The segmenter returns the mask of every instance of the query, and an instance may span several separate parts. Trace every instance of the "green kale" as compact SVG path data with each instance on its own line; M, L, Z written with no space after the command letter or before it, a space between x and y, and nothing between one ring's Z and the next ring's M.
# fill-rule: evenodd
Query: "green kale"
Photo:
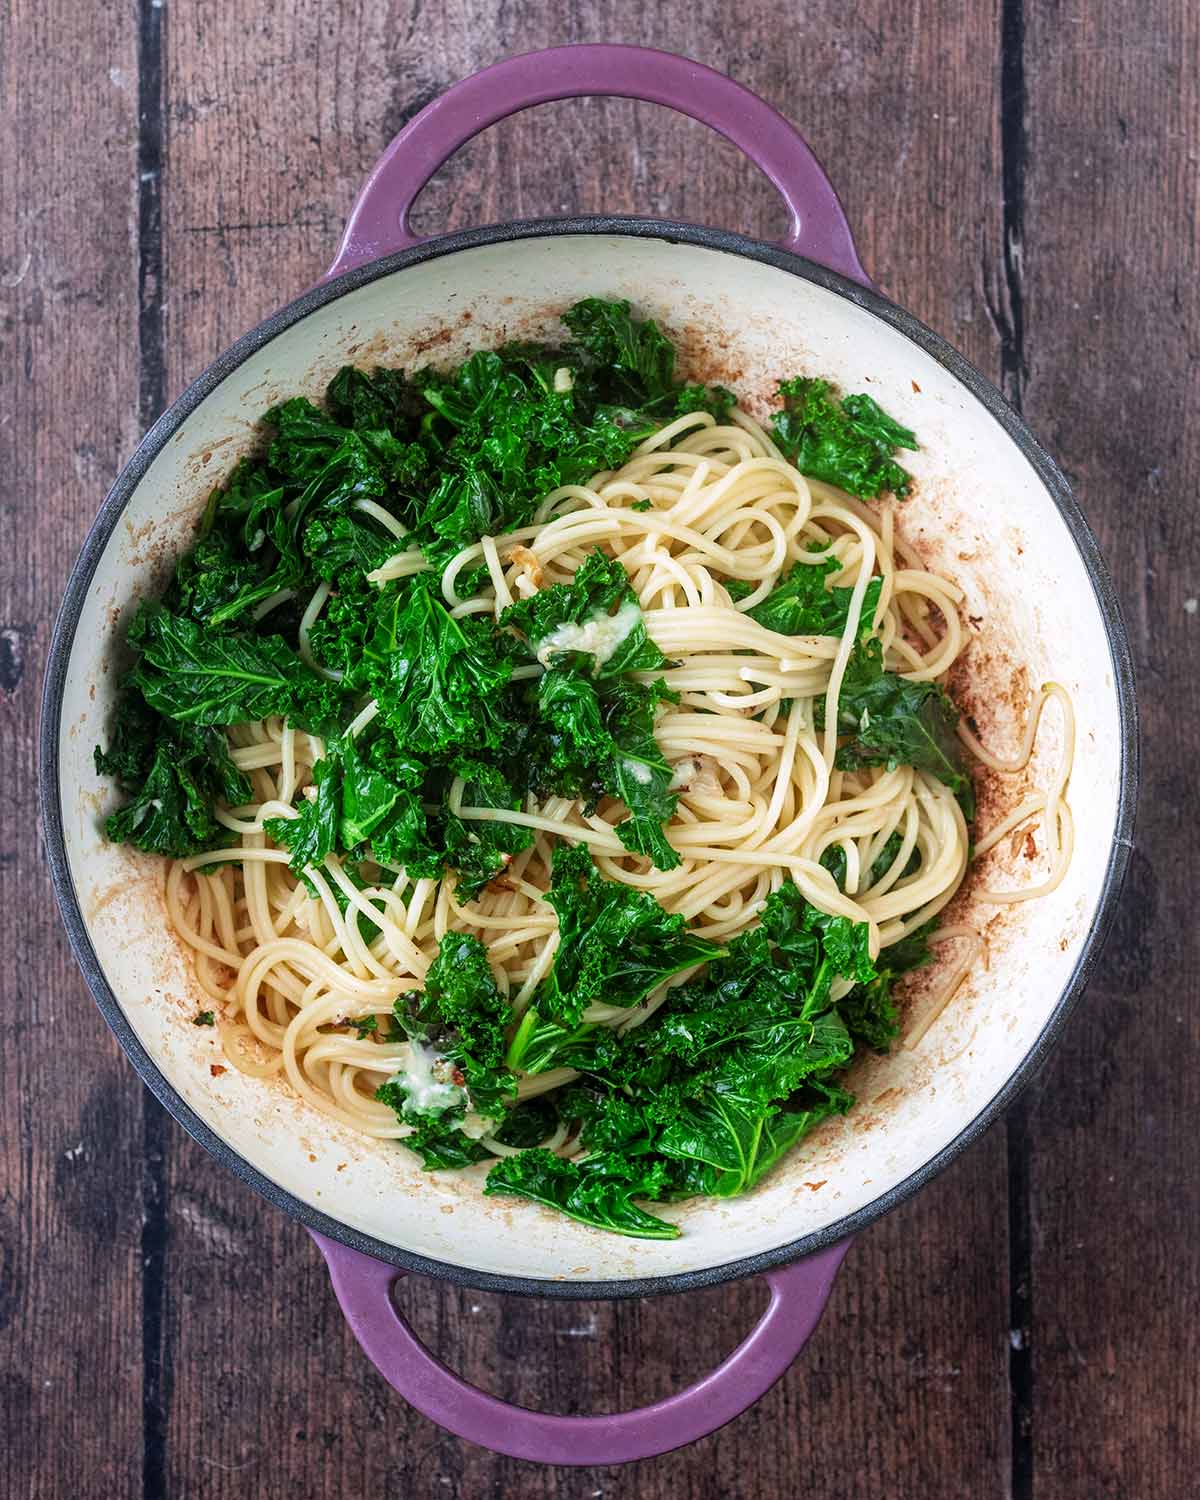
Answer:
M490 1171L483 1191L489 1196L510 1195L532 1199L591 1226L641 1238L672 1239L679 1235L679 1228L641 1209L633 1200L661 1198L668 1184L664 1163L614 1154L593 1154L580 1161L565 1160L546 1150L534 1149L500 1160Z
M512 662L503 653L503 638L478 617L453 618L423 580L411 585L391 624L393 648L388 657L387 675L372 681L385 722L411 755L437 756L502 747L513 731L503 697L512 672Z
M533 834L531 830L497 821L467 823L447 811L445 815L445 862L456 874L455 895L460 904L476 899L491 882L503 874L516 844L520 847L532 842Z
M842 738L837 755L838 768L851 770L866 766L911 766L930 773L953 790L968 821L974 817L974 793L965 750L957 734L958 712L945 690L932 681L914 681L884 670L881 644L875 637L860 640L850 655L840 690L838 706L838 730Z
M504 1067L505 1029L512 1016L508 1002L497 986L483 945L472 935L450 932L440 941L438 954L425 976L424 989L399 996L394 1005L395 1018L414 1046L432 1050L436 1068L446 1076L439 1081L454 1085L445 1098L430 1106L414 1106L406 1075L399 1075L380 1088L375 1097L395 1107L403 1120L411 1120L428 1107L435 1113L461 1119L467 1104L484 1116L500 1118L503 1108L515 1098L516 1078Z
M886 415L871 397L864 394L846 397L840 403L832 395L828 381L797 376L778 385L783 408L773 415L774 438L783 454L804 474L839 487L858 497L873 497L890 490L900 499L907 498L912 478L891 456L898 448L917 449L915 435Z
M144 783L152 766L163 722L146 703L140 694L127 685L120 691L110 728L107 750L96 746L93 751L96 774L112 776L125 791L138 791Z
M338 746L345 765L339 843L347 850L366 839L375 860L404 867L412 878L439 878L447 867L456 871L456 895L461 903L476 897L485 885L503 871L511 855L532 843L532 830L502 821L466 823L450 810L447 799L453 776L461 776L466 782L463 795L466 806L516 808L520 798L497 767L461 756L438 770L412 764L405 756L377 754L378 747L389 742L373 739L365 757L353 745ZM417 789L397 784L415 778Z
M494 1068L501 1064L505 1052L504 1029L511 1016L510 1005L497 986L483 943L469 934L450 932L440 941L438 953L425 976L424 990L401 995L394 1006L397 1018L408 1037L435 1044L444 1052L446 1039L453 1035L453 1045L458 1056L471 1059L481 1067Z
M616 835L627 850L647 857L660 870L671 870L680 864L679 856L666 839L663 825L673 816L678 797L670 788L674 770L666 761L653 732L658 705L663 701L678 702L678 697L661 678L648 685L624 679L613 685L606 701L606 721L614 749L608 770L607 789L625 803L631 816L615 826Z
M313 768L315 795L300 802L296 818L268 818L263 826L275 841L292 851L291 868L300 874L338 850L362 854L368 849L376 860L403 866L413 878L440 878L446 866L456 871L459 901L471 899L503 869L509 856L532 841L531 830L501 822L466 825L443 803L452 773L475 778L467 783L466 796L470 805L511 806L517 801L500 772L484 763L457 760L443 773L420 768L422 790L415 791L391 781L349 737L331 743L326 757ZM409 768L392 760L389 766L405 777ZM442 807L428 810L425 799L443 799Z
M546 1096L539 1096L520 1103L507 1110L493 1134L495 1139L502 1144L521 1149L537 1147L553 1134L559 1123L559 1114L553 1099Z
M272 550L264 548L257 555L247 556L242 550L239 540L226 536L207 536L178 562L174 583L164 602L167 607L180 614L212 626L220 626L245 617L254 607L283 590L294 590L302 581L302 568L295 557L282 558Z
M215 1013L209 1009L198 1013L193 1019L193 1025L200 1027L211 1027L215 1026Z
M361 431L345 428L305 398L292 398L268 413L265 420L277 433L268 450L267 462L281 478L289 496L286 508L287 538L294 546L311 516L318 512L349 511L358 501L395 502L413 495L423 479L428 460L421 446L404 442L388 430Z
M338 816L337 843L343 850L353 850L370 839L377 828L394 813L398 803L413 800L403 787L395 783L362 756L354 739L348 736L338 742L337 753L342 772L341 801Z
M462 1133L459 1127L461 1121L454 1119L424 1117L416 1120L407 1120L413 1127L412 1133L402 1138L401 1145L419 1156L426 1170L459 1170L482 1161L495 1159L493 1154L477 1140ZM403 1111L403 1097L393 1097L394 1085L386 1085L377 1092L377 1098Z
M411 878L440 878L444 863L444 850L436 848L429 827L429 820L419 795L406 790L398 798L391 817L372 834L370 847L374 858L387 864L404 867Z
M263 455L242 460L223 489L212 493L197 546L180 560L164 603L169 610L215 627L252 623L254 609L277 596L310 595L319 580L351 586L395 549L394 537L373 517L354 508L359 500L386 501L403 511L424 463L424 450L400 443L388 432L357 433L344 428L307 401L298 398L279 406L264 420L277 434Z
M889 977L881 975L868 985L855 987L839 1004L839 1012L853 1040L885 1054L899 1033L899 1016L892 993L892 984Z
M349 366L339 370L327 388L326 403L333 419L343 427L359 431L386 431L397 437L413 439L417 436L420 421L427 409L419 391L400 369L377 368L370 372Z
M720 956L722 948L689 932L682 917L667 913L649 893L598 876L586 847L558 845L554 851L552 884L547 898L558 916L559 944L553 967L537 994L537 1011L563 1025L577 1025L585 1009L595 1003L633 1008L673 974Z
M879 1052L886 1052L899 1032L899 1017L893 994L894 983L901 976L929 962L932 956L927 939L938 923L933 919L882 951L877 962L877 975L867 983L856 985L839 1003L838 1009L853 1039Z
M441 875L443 865L457 870L459 901L471 899L504 868L510 855L532 842L532 832L504 822L464 822L445 805L453 777L467 781L463 797L466 806L517 809L523 788L504 767L525 728L517 719L508 684L517 643L479 618L453 619L435 595L432 577L422 577L403 589L389 589L379 600L341 612L323 635L315 626L310 641L319 658L345 672L344 681L376 697L382 712L368 733L365 753L347 749L341 845L348 849L367 839L376 857L420 877Z
M132 799L105 819L105 834L112 842L126 842L146 852L178 858L230 844L235 836L213 816L213 803L219 798L238 806L251 798L250 784L232 761L224 736L216 729L190 724L178 724L156 717L138 693L126 690L120 699L108 751L94 750L97 773L114 776Z
M300 558L286 540L285 490L268 467L245 458L235 468L224 488L212 491L202 522L201 534L194 548L178 560L173 580L162 603L168 610L211 625L224 625L238 619L275 592L300 586L303 571Z
M654 722L660 702L678 700L661 678L648 685L625 677L597 683L586 666L593 659L584 652L562 657L540 678L536 690L536 719L527 750L534 788L545 793L579 797L592 806L604 792L623 801L631 814L615 830L627 850L647 856L660 869L676 868L680 860L662 830L674 811L678 796L669 790L673 773L654 737Z
M675 349L653 321L634 319L628 302L591 297L575 304L563 314L563 321L574 336L574 348L586 359L585 367L601 385L606 401L638 410L676 396Z
M583 1072L605 1072L616 1064L620 1050L618 1034L609 1028L587 1023L561 1025L542 1016L535 1005L528 1009L513 1035L505 1061L510 1069L527 1074L543 1072L553 1068L564 1067Z
M402 1145L420 1156L427 1170L460 1169L483 1161L496 1162L495 1154L477 1140L462 1133L460 1118L444 1115L436 1118L425 1117L412 1121L413 1133L403 1138ZM542 1097L504 1109L502 1118L492 1133L494 1139L503 1144L524 1150L535 1147L553 1133L558 1117L554 1104Z
M841 570L835 558L810 563L798 560L769 594L745 613L765 628L784 635L802 636L815 635L840 637L845 632L853 589L849 587L828 587L828 576ZM860 633L871 631L883 581L874 577L868 582L860 614Z
M325 582L333 582L348 576L365 575L381 566L398 548L397 540L374 520L357 515L336 514L331 515L320 514L308 522L303 535L302 549L316 575Z
M586 1151L643 1155L652 1153L656 1126L648 1117L646 1100L631 1089L609 1087L595 1078L587 1078L560 1090L556 1097L561 1117L572 1120L577 1127L579 1143Z
M667 663L665 657L649 638L632 588L622 564L596 549L585 559L570 584L552 585L510 605L501 616L500 625L520 630L528 642L531 655L536 657L553 633L565 626L582 626L605 619L622 606L630 606L631 624L613 651L603 660L580 647L563 647L565 654L591 656L590 675L601 679L614 678L633 671L659 669Z
M581 798L591 808L599 800L611 778L608 773L614 751L612 737L605 727L600 693L589 672L570 670L562 660L554 669L544 672L528 695L529 717L533 724L527 751L531 782L538 794Z
M560 485L585 482L596 471L621 465L643 433L626 431L593 397L573 387L558 389L554 360L520 345L503 351L478 353L450 375L422 370L414 379L430 409L422 424L422 441L437 470L415 522L413 537L434 561L443 561L484 534L496 534L527 523L543 494Z
M718 425L727 423L731 414L737 403L736 395L722 386L685 385L676 394L676 413L680 415L695 411L705 411L713 416Z
M803 1090L799 1099L783 1106L766 1103L756 1092L745 1094L720 1079L697 1100L685 1107L657 1138L657 1149L665 1156L676 1159L683 1169L674 1182L676 1194L726 1197L748 1192L817 1122L836 1112L844 1112L853 1101L849 1094L835 1087Z
M129 642L142 653L130 679L152 709L167 719L203 725L229 725L281 714L299 727L323 734L335 732L342 708L336 690L308 668L281 637L216 631L155 606L143 606L130 625Z
M320 868L327 857L337 849L342 810L342 775L338 758L332 757L319 761L313 768L314 797L301 799L297 818L266 818L263 823L264 829L273 840L290 851L289 867L297 874L304 874L309 868Z
M406 662L422 653L425 600L417 596L431 595L436 585L435 574L420 574L410 582L390 585L381 590L362 591L343 587L329 598L320 616L309 628L309 647L319 665L338 674L341 691L359 693L388 689L393 659L399 656ZM436 610L442 607L438 599L430 597L427 602Z
M805 900L792 880L788 879L767 901L760 916L761 929L776 947L776 957L790 961L792 967L802 967L810 989L820 1002L824 1002L834 976L865 982L874 973L869 953L867 926L841 916L831 916L820 911ZM806 1008L813 1009L811 996Z

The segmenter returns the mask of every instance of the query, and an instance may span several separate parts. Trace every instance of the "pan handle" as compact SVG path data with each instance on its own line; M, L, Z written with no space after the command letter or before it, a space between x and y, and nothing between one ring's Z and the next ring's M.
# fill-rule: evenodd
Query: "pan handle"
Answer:
M775 184L789 211L791 223L783 247L866 284L845 213L828 178L798 130L763 99L725 75L692 60L660 50L624 45L588 44L552 48L505 59L457 83L419 112L388 145L357 197L328 278L419 242L408 221L414 200L436 171L475 135L512 114L541 103L582 96L624 96L669 107L714 128L739 148Z
M824 1309L837 1270L849 1246L849 1239L787 1266L765 1272L771 1299L761 1321L722 1364L691 1387L653 1405L622 1413L576 1418L513 1406L466 1383L427 1350L394 1305L390 1289L405 1272L309 1230L326 1259L337 1298L358 1343L390 1385L418 1411L458 1437L520 1460L561 1465L609 1465L660 1455L710 1434L752 1405L784 1374L812 1334Z

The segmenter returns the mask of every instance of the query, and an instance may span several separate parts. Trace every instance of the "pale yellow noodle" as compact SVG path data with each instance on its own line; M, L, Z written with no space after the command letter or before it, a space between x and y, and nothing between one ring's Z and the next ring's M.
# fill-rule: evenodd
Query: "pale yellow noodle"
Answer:
M201 988L218 1004L220 1040L230 1065L260 1078L282 1073L291 1089L315 1108L372 1137L401 1138L409 1131L374 1092L411 1059L386 1024L396 997L419 986L443 936L454 929L486 941L498 983L520 1016L551 966L559 939L555 915L545 899L554 844L561 839L588 844L602 876L645 890L707 937L724 942L754 923L770 895L789 876L818 908L867 923L874 954L930 919L954 897L968 866L969 834L958 803L942 782L908 767L837 771L838 698L872 576L883 580L874 622L889 668L917 681L942 678L964 646L958 585L928 571L896 531L893 506L873 507L796 472L753 418L736 409L722 426L704 412L683 415L644 441L621 469L547 494L530 525L461 550L442 573L442 595L454 615L502 611L513 599L569 579L597 546L623 562L649 632L670 661L662 674L681 699L660 711L655 736L675 774L680 805L666 832L681 861L667 872L627 853L614 830L625 810L610 799L592 811L559 797L512 812L463 804L463 784L451 787L450 804L467 823L501 820L527 827L534 840L478 898L458 904L452 880L410 879L397 866L374 866L363 890L334 856L297 878L263 829L266 818L295 816L324 747L319 739L273 719L228 730L232 757L255 787L250 805L217 810L235 843L172 864L163 889L169 922L193 954ZM1033 891L987 894L1006 902L1053 889L1065 874L1073 834L1066 794L1074 746L1070 701L1063 689L1049 683L1034 705L1017 759L1000 761L962 728L964 742L983 764L1003 773L1026 767L1045 703L1053 696L1065 712L1064 754L1057 774L977 843L981 852L1034 812L1044 815L1051 876ZM832 558L837 586L851 589L848 625L841 636L790 637L765 628L747 614L795 564L823 566ZM427 568L422 552L403 546L404 527L374 502L358 502L401 546L369 579L385 590ZM937 940L964 939L961 957L905 1043L914 1047L941 1013L981 951L972 929L947 928ZM606 1004L591 1007L589 1020L628 1029L643 1023L670 995L666 984L632 1013ZM303 606L299 649L310 663L309 632L329 598L323 583ZM562 1069L518 1080L521 1099L552 1090L576 1075ZM456 581L482 563L490 583L478 597L460 597ZM842 892L820 860L834 846L845 854L847 878ZM348 732L361 735L381 711L373 700L362 705ZM546 1144L568 1155L581 1149L563 1125ZM872 871L893 834L902 842L886 870ZM482 1144L495 1155L511 1151L485 1131ZM729 590L750 586L736 604Z
M958 960L949 974L942 980L923 1013L904 1037L904 1047L910 1050L916 1048L944 1011L985 948L981 934L968 927L947 927L932 936L931 943L937 946L960 939L965 945Z

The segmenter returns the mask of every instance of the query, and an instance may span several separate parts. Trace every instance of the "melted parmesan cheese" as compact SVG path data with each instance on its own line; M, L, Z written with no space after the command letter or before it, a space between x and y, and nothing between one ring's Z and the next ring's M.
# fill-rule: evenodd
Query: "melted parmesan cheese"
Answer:
M545 667L554 654L566 652L584 652L594 656L599 667L610 659L643 618L637 602L626 600L612 616L603 611L596 611L583 623L565 622L554 629L538 643L536 653L538 659Z
M466 1098L465 1090L451 1081L452 1063L418 1042L410 1040L408 1065L399 1078L407 1092L409 1107L418 1112L430 1112L446 1110L460 1105Z

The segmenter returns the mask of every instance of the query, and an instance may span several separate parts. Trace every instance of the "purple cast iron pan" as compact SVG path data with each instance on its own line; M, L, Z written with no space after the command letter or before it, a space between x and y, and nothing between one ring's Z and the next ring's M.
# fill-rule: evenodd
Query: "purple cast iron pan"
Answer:
M614 1464L665 1453L715 1431L760 1398L797 1357L820 1318L852 1232L919 1187L999 1114L1044 1057L1090 971L1127 862L1136 779L1136 742L1128 649L1110 585L1092 539L1056 469L989 385L904 312L891 307L888 317L947 364L1006 429L1042 477L1082 556L1103 615L1119 698L1121 751L1116 831L1097 914L1069 980L1035 1044L958 1136L899 1186L823 1233L722 1268L643 1281L576 1284L487 1276L397 1252L402 1268L363 1252L362 1245L391 1249L310 1208L264 1176L200 1120L134 1034L97 959L69 866L63 826L60 730L67 662L98 559L140 478L190 411L236 362L236 349L199 381L150 433L106 504L72 578L50 654L42 732L42 800L52 872L72 942L99 1005L145 1080L181 1123L240 1175L305 1221L326 1259L338 1301L365 1352L396 1391L426 1416L462 1438L518 1458L564 1466ZM529 106L577 96L616 95L665 105L709 125L737 145L777 187L790 213L790 231L775 250L717 231L623 221L572 221L572 227L669 237L672 232L776 264L860 298L841 278L869 289L844 213L826 176L798 132L768 104L722 74L675 55L632 47L595 45L559 48L506 60L454 86L415 117L387 148L356 201L334 263L309 302L338 295L328 284L421 243L409 228L411 205L437 168L478 132ZM622 1414L570 1418L514 1407L466 1384L425 1348L392 1304L391 1287L409 1269L422 1269L468 1283L543 1295L629 1295L699 1286L734 1275L764 1274L772 1294L765 1316L729 1358L702 1381L662 1402ZM303 315L304 298L242 342L260 344ZM568 232L566 225L513 226L513 235ZM452 237L456 245L488 242L504 229ZM869 293L871 309L889 306Z
M429 180L454 153L481 131L524 109L556 100L587 96L626 97L669 107L712 127L738 146L766 175L784 199L791 222L782 247L869 286L843 209L827 176L798 131L765 101L724 74L671 53L624 46L589 45L551 49L506 60L465 79L428 105L391 141L358 196L327 279L419 242L408 223L413 204ZM311 1230L326 1258L336 1296L362 1348L393 1387L424 1415L461 1437L515 1457L562 1465L614 1464L661 1454L710 1434L755 1403L795 1361L820 1319L850 1239L766 1274L771 1300L759 1324L718 1368L689 1388L652 1406L619 1414L574 1418L517 1408L467 1384L425 1348L395 1307L389 1291L400 1272Z

